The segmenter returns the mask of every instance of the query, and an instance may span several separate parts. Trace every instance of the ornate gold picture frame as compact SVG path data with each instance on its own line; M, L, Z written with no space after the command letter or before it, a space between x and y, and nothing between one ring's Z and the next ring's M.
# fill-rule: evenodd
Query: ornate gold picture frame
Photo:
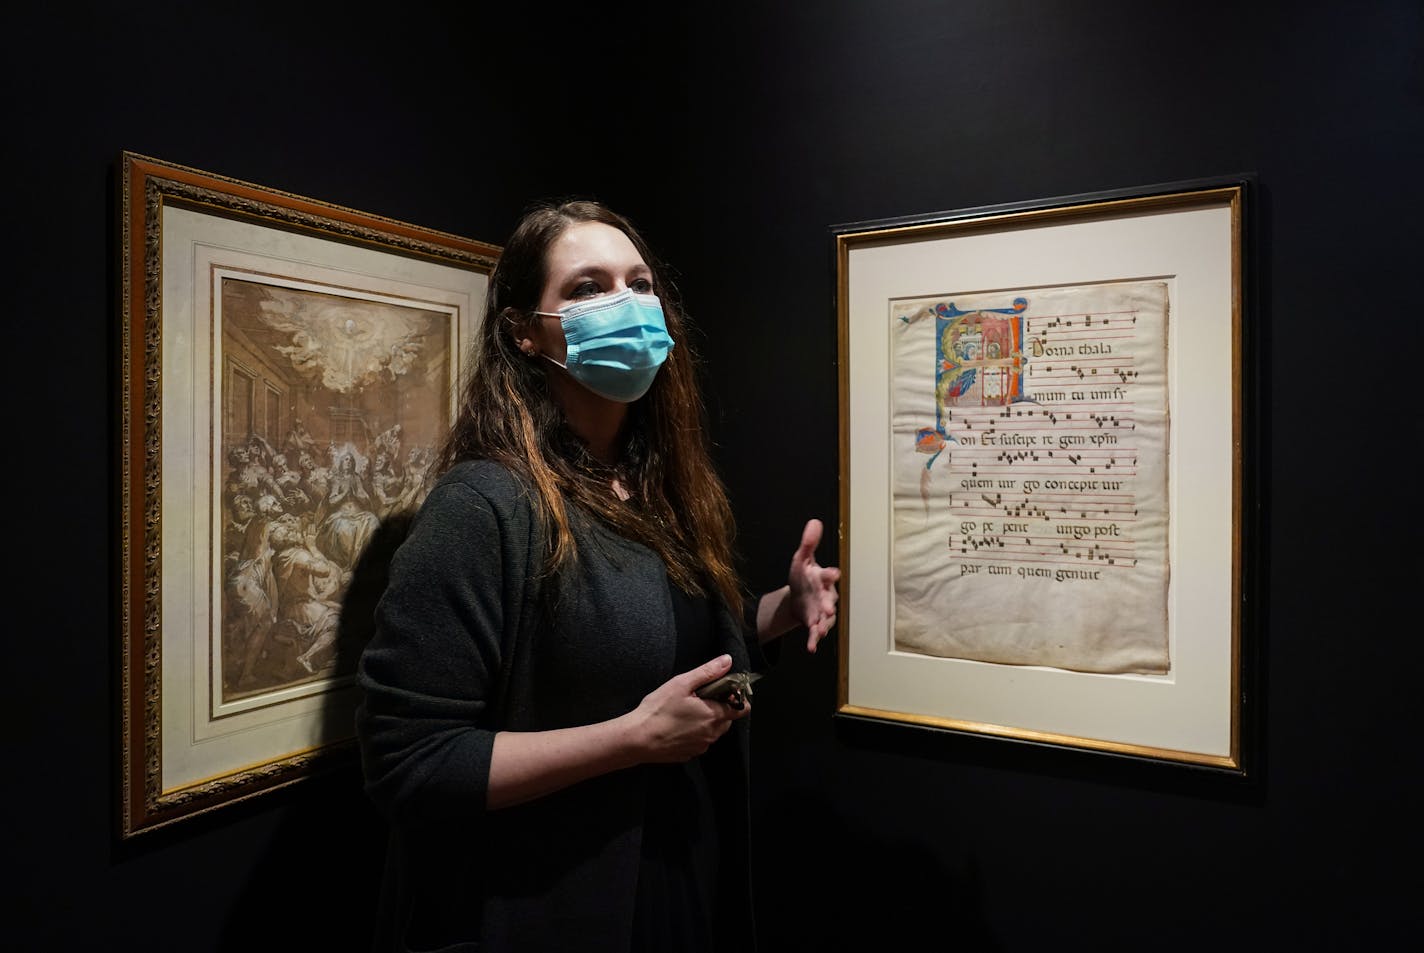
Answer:
M382 562L428 486L434 452L451 420L464 355L481 320L486 285L499 247L124 151L119 173L119 546L121 837L127 838L283 787L353 757L354 667L380 585Z

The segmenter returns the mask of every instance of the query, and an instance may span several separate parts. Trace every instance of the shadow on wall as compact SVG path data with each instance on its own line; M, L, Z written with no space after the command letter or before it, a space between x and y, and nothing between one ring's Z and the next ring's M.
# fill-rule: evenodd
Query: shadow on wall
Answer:
M217 953L247 953L258 949L270 953L329 950L365 951L371 948L385 837L381 822L359 792L359 771L342 769L313 782L300 803L285 809L266 849L237 896L214 946Z
M768 953L811 949L821 953L875 953L879 951L954 951L958 953L997 953L1003 948L995 942L980 911L982 886L977 865L971 858L965 870L951 871L922 843L882 841L839 815L815 792L803 790L790 793L768 804L756 819L756 883L759 948Z
M237 899L219 937L218 953L338 950L363 951L371 947L386 845L386 825L364 794L358 757L353 747L351 759L333 771L298 785L266 850ZM390 559L408 530L410 516L384 520L358 561L341 610L337 671L351 671L373 628L375 607L385 587ZM343 705L330 707L324 715L343 722L326 726L335 734L351 734L349 709Z

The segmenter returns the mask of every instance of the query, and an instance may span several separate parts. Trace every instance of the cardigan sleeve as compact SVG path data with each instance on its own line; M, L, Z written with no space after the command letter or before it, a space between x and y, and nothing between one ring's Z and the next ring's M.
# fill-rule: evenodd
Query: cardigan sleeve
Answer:
M507 624L514 624L509 606L521 583L510 566L512 535L496 504L469 483L453 479L434 486L392 558L387 586L377 606L373 636L361 654L357 677L361 695L355 723L367 793L388 819L438 820L482 809L486 801L494 734L494 707Z

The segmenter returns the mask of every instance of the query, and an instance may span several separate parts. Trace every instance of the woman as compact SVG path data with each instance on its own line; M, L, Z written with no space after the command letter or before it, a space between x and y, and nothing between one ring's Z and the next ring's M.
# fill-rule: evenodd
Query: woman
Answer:
M759 645L803 625L811 651L834 624L838 570L815 563L821 523L808 522L785 587L748 603L734 571L730 507L707 452L694 367L674 293L640 236L626 220L594 202L532 208L507 241L488 288L486 316L457 419L444 445L435 484L396 554L359 675L363 698L357 721L368 793L390 821L391 835L378 950L748 950L754 946L748 877L746 768L748 704L703 700L695 690L718 677L764 664Z

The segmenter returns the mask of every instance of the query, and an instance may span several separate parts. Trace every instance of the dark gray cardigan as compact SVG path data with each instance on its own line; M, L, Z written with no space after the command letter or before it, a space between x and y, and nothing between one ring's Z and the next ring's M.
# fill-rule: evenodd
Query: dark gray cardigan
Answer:
M434 486L392 560L387 588L377 607L375 632L360 660L357 728L367 792L391 825L377 951L628 951L638 868L646 781L643 768L613 772L515 808L484 811L494 733L500 730L534 731L592 723L624 714L674 673L673 612L664 564L652 551L577 513L571 514L580 560L553 600L540 600L541 547L527 489L498 463L459 463ZM704 757L716 775L725 882L719 917L745 951L753 948L747 839L747 718L743 718ZM721 607L716 613L719 643L739 671L764 664L743 621Z

